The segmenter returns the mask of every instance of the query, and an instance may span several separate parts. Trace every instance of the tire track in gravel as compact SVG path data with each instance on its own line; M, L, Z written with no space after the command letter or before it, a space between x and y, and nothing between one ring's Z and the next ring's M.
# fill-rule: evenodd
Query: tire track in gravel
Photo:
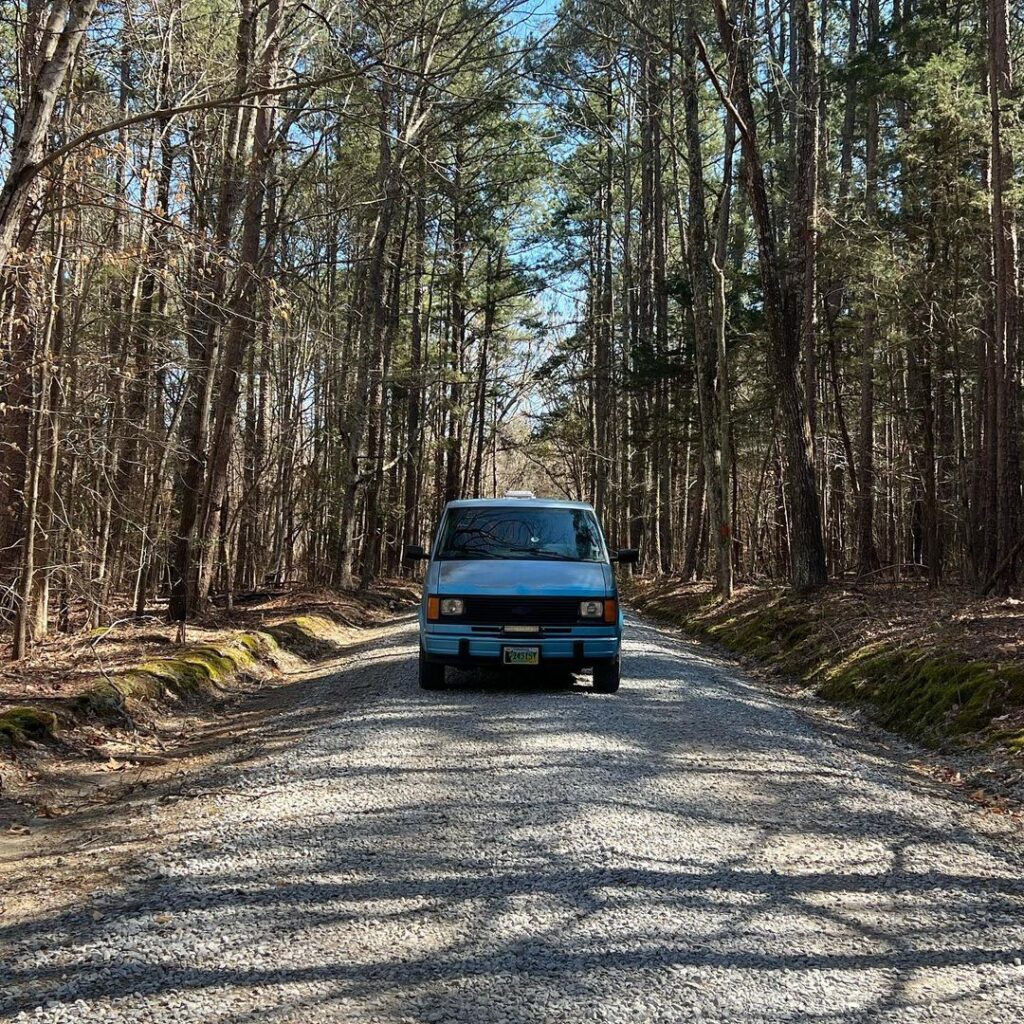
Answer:
M415 683L415 622L400 619L339 667L294 686L271 722L263 751L208 777L159 851L86 905L0 927L0 1018L63 1022L461 1022L477 1024L608 1021L1018 1022L1024 1015L1024 884L1017 838L980 831L974 806L912 778L880 745L835 735L675 634L630 616L623 688L617 696L595 696L583 679L561 687L531 676L492 679L462 674L446 692L421 694Z

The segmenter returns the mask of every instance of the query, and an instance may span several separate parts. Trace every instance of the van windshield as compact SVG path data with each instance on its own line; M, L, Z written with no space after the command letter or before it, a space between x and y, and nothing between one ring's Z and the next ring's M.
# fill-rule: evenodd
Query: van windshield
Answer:
M435 555L437 559L450 560L505 559L512 560L543 560L599 562L608 560L595 516L586 509L564 508L519 508L495 506L491 507L460 507L449 509Z

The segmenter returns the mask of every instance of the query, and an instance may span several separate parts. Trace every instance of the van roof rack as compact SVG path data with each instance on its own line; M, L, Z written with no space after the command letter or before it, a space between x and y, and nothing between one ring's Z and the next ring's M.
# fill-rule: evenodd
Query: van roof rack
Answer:
M505 498L514 499L533 499L536 497L533 491L527 490L507 490L504 496Z

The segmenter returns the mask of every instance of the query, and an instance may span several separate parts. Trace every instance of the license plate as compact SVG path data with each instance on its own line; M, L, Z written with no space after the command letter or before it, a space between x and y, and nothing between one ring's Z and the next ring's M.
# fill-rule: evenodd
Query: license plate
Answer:
M525 666L539 666L540 651L539 647L507 647L503 649L503 662L506 665Z

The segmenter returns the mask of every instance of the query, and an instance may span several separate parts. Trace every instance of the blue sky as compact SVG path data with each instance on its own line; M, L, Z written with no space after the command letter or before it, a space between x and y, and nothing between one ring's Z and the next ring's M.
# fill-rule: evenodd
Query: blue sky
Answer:
M561 0L522 0L520 5L509 18L513 32L524 36L530 34L538 36L551 27L556 17Z

